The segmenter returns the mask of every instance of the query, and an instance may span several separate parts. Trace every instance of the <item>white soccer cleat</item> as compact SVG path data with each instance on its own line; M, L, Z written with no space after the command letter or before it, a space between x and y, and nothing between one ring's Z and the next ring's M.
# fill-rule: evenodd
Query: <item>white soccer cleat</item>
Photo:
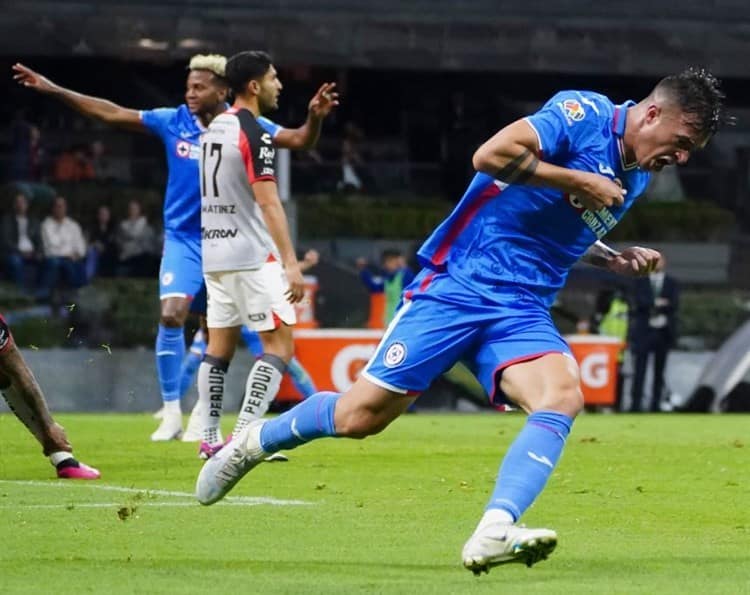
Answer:
M197 402L193 408L185 431L182 436L181 440L184 442L199 442L203 440L203 429L201 422L202 411L199 402Z
M503 564L516 562L525 564L529 567L538 562L546 559L555 548L557 543L557 535L554 531L546 529L531 529L516 525L501 523L492 523L476 530L463 547L462 558L464 566L478 576L482 572L488 572L491 567Z
M268 463L281 462L288 462L289 458L284 454L280 452L278 452L270 455L265 458L264 462Z
M178 411L177 414L165 414L158 428L151 436L151 441L167 441L179 439L182 433L182 416Z
M244 475L267 458L269 453L264 452L260 444L260 430L265 422L260 419L251 423L205 463L200 471L196 485L196 497L201 504L210 505L222 499Z
M163 419L164 415L164 408L163 406L153 413L152 417L155 419L159 420Z

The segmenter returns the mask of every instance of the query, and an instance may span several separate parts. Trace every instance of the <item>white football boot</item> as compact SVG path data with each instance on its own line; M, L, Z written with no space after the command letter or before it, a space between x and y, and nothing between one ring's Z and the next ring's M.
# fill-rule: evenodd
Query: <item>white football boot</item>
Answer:
M151 435L151 441L167 441L179 439L182 433L182 416L180 412L165 412L158 429Z
M482 572L488 572L491 567L503 564L516 562L525 564L530 567L537 562L544 560L555 549L557 542L557 535L554 531L546 529L532 529L516 525L504 523L490 523L477 529L464 546L462 554L463 565L477 576Z
M185 431L182 435L181 441L186 442L200 442L203 438L203 429L201 420L202 410L200 406L200 402L196 402L193 408Z
M222 499L244 475L266 459L270 455L262 449L260 442L260 431L265 422L261 419L252 422L220 450L211 457L203 466L199 474L196 485L196 497L201 504L210 505Z

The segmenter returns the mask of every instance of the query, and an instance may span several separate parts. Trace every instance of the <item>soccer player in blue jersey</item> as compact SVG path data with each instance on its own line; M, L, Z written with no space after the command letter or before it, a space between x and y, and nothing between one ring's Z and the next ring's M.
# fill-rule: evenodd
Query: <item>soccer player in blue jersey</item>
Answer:
M178 438L182 431L180 400L180 381L182 361L185 355L184 326L192 299L203 285L200 239L200 202L198 161L200 136L214 118L227 109L226 99L229 90L224 77L225 57L216 55L197 55L191 59L186 84L185 103L175 108L161 108L141 111L120 106L104 99L84 95L58 85L22 64L13 65L15 79L20 84L59 99L85 115L123 128L156 134L164 144L169 171L164 203L165 240L160 272L161 317L156 340L156 362L164 408L161 424L151 437L155 442ZM259 122L272 137L276 146L293 149L311 148L317 141L323 120L337 102L334 83L325 83L310 102L307 121L297 129L285 129L265 118L259 118Z
M599 242L646 188L650 172L687 161L693 151L704 146L724 119L719 82L705 70L691 69L662 79L643 101L615 104L603 95L586 91L567 91L556 94L537 113L508 125L481 146L472 157L477 172L457 207L424 244L418 253L424 268L404 293L403 302L376 351L353 388L342 394L321 391L275 419L255 421L204 466L197 480L196 496L203 505L218 501L249 471L270 454L327 436L361 438L381 432L440 374L460 359L468 361L494 403L509 401L528 413L527 422L506 453L484 515L463 548L463 565L477 574L501 563L522 562L529 565L546 558L558 543L553 530L526 528L515 523L541 492L556 465L575 418L583 406L578 366L550 317L549 308L575 262L581 259L623 275L645 275L661 258L657 251L635 246L618 252Z

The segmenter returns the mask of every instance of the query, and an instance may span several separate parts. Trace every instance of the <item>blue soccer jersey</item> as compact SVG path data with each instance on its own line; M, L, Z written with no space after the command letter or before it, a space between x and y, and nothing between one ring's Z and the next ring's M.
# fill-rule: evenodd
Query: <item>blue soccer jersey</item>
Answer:
M572 354L550 318L549 309L571 268L593 243L611 230L637 197L644 192L650 176L635 165L625 163L622 141L629 102L617 107L604 96L589 92L566 91L558 94L526 120L537 134L543 160L566 168L594 172L619 181L627 191L624 205L592 212L584 208L575 197L553 189L503 183L483 173L476 174L456 208L420 248L418 255L425 268L406 290L403 303L362 375L373 383L397 392L421 392L439 375L460 359L467 362L493 400L496 396L499 374L508 366L552 353Z
M198 293L203 283L200 253L201 233L201 202L199 170L200 136L205 130L198 117L190 112L184 103L176 108L159 108L139 112L143 125L161 139L165 147L168 169L168 177L163 209L165 241L160 272L160 297L193 297ZM257 122L274 137L282 127L263 117L258 117Z
M199 185L199 171L198 162L200 151L200 136L205 130L198 117L190 112L187 106L184 104L176 108L159 108L140 112L142 124L162 140L165 148L168 167L168 178L164 201L164 226L166 234L175 234L200 239L200 215L201 199ZM256 120L274 137L281 127L266 118L260 117Z
M627 191L624 205L593 212L586 209L573 197L558 190L520 185L508 185L482 173L476 174L457 207L427 240L418 253L423 266L447 270L451 276L491 300L501 286L513 286L536 296L549 306L564 283L570 269L594 242L609 232L647 186L649 175L635 166L625 164L622 142L628 103L618 106L602 95L590 92L566 91L557 94L538 112L526 119L538 135L542 160L562 167L598 173L619 181Z

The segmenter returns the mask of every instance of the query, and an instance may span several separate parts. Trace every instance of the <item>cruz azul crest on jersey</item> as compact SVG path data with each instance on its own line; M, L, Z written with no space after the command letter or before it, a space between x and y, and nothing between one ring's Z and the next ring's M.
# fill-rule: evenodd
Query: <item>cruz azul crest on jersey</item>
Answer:
M404 361L407 353L406 347L404 343L398 341L391 344L386 351L383 358L384 365L389 368L397 367Z
M181 140L176 143L176 155L182 158L198 159L200 151L200 146L192 144L184 140Z
M576 99L566 99L561 106L564 114L569 123L580 121L585 117L585 112L581 104Z

